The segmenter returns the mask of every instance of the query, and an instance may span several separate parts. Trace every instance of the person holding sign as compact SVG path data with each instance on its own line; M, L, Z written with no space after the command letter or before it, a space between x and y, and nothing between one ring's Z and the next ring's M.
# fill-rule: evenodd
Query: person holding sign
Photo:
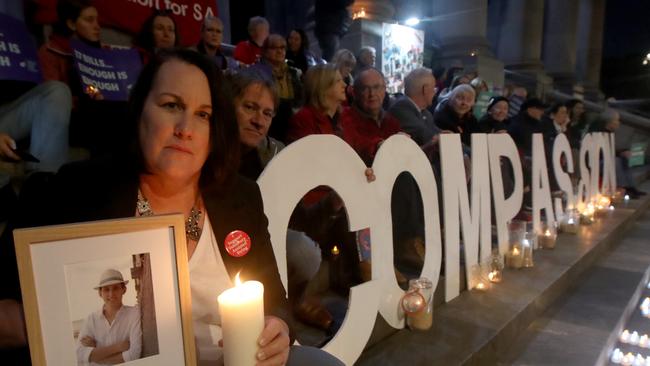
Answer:
M56 80L66 83L70 88L75 96L80 96L81 87L73 65L73 52L70 42L71 37L77 39L92 47L100 48L100 33L101 29L98 20L98 12L90 0L58 0L57 8L58 21L53 28L53 32L48 42L39 48L39 57L44 79L49 80ZM89 96L101 99L101 94L89 93Z

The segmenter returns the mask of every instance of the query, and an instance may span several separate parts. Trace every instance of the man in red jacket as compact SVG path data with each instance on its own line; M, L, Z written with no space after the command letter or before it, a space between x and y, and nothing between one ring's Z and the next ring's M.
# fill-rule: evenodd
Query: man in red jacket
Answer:
M375 68L368 68L360 73L354 84L354 91L355 97L353 105L342 112L340 121L343 137L361 157L367 165L371 165L377 151L383 141L393 135L400 132L400 125L397 119L382 109L382 105L386 92L386 86L383 74Z
M233 56L239 62L246 65L251 65L258 62L260 59L262 51L262 46L269 34L269 23L265 18L257 16L250 19L248 26L249 39L238 43L235 48Z

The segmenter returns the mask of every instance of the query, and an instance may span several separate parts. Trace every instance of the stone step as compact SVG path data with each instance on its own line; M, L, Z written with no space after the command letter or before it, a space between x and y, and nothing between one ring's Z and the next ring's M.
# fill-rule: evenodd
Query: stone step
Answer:
M582 226L578 235L560 234L556 248L552 250L539 250L535 252L535 267L521 270L505 270L503 282L486 292L466 291L450 302L434 308L434 326L427 332L417 332L406 330L394 331L379 317L368 346L358 361L357 365L488 365L497 363L497 355L509 349L514 342L543 311L560 296L612 245L616 243L650 204L650 198L637 199L621 205L606 218L599 219L592 226ZM646 190L650 185L646 184L640 188ZM440 280L437 291L443 286Z

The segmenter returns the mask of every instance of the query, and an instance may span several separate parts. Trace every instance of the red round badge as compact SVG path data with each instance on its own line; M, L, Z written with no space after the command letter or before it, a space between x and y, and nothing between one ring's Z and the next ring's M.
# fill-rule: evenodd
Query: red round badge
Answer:
M225 238L224 244L225 248L229 255L236 257L241 257L247 254L251 247L251 240L248 234L240 230L236 230L229 233Z

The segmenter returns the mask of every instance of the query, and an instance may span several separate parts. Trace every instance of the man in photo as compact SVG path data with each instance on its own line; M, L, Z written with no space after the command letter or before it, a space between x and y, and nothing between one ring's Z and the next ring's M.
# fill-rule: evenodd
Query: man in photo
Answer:
M139 309L137 307L124 305L122 299L126 291L126 284L129 282L124 280L120 271L113 269L107 269L101 275L98 286L94 288L98 292L104 303L100 310L92 313L88 316L79 334L77 346L77 358L79 365L102 365L123 363L140 358L142 345L142 333Z

